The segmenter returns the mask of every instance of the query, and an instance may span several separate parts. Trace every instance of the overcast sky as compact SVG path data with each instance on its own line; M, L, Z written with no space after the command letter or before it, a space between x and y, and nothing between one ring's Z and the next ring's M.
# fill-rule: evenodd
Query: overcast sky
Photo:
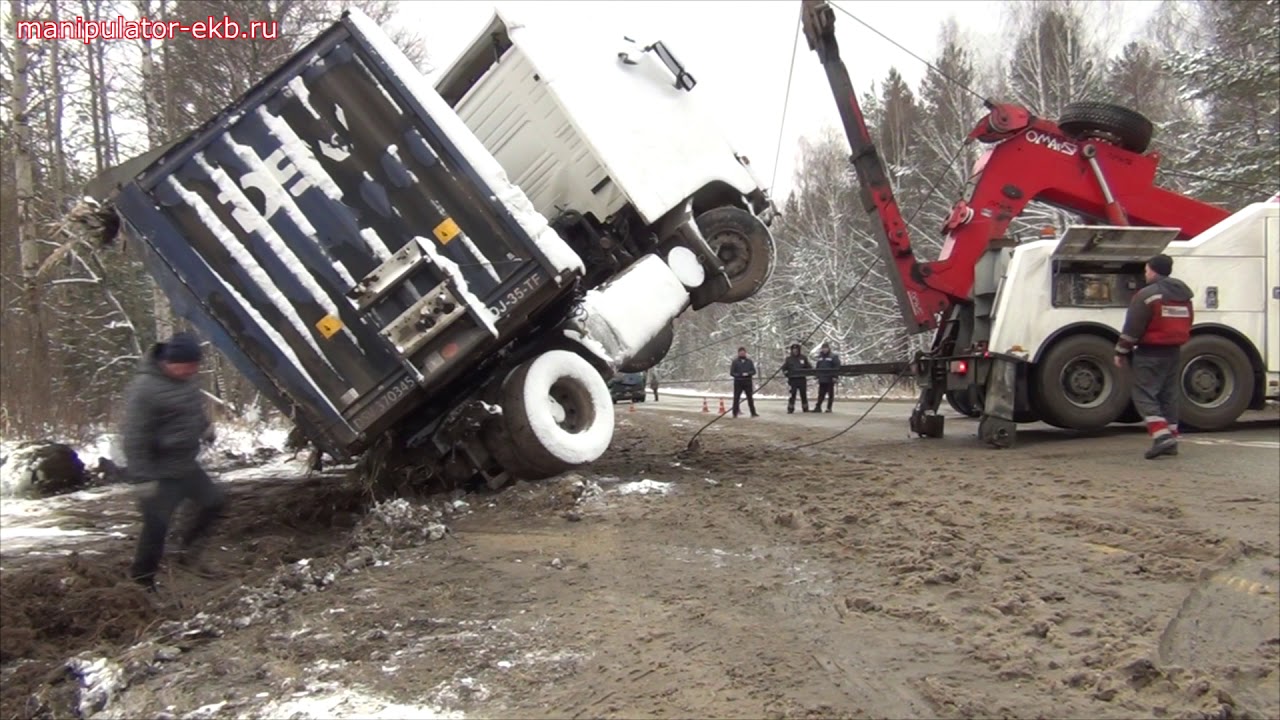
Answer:
M748 156L764 184L771 182L791 55L800 5L799 0L604 0L596 2L519 0L516 5L522 18L553 23L571 44L573 32L618 32L642 41L663 40L699 82L696 89L740 152ZM995 47L1006 2L988 0L912 1L845 0L835 3L923 58L933 59L940 25L953 14L962 29L986 47ZM835 103L816 55L800 38L774 197L784 199L791 186L792 161L798 138L840 123ZM400 7L401 18L421 30L433 66L445 68L488 22L499 3L483 0L404 2ZM863 93L895 67L915 88L927 69L922 63L837 11L836 26L842 54L857 90ZM1121 14L1119 43L1134 35L1158 5L1158 0L1130 0L1112 6Z

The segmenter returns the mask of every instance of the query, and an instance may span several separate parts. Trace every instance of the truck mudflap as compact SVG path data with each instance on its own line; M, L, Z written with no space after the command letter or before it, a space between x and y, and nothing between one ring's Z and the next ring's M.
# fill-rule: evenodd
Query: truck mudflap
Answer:
M343 459L430 386L440 387L440 373L458 373L469 359L560 295L581 271L581 262L496 167L494 160L379 28L356 10L349 13L217 117L163 153L123 187L113 201L122 229L148 247L151 272L179 310L323 450Z

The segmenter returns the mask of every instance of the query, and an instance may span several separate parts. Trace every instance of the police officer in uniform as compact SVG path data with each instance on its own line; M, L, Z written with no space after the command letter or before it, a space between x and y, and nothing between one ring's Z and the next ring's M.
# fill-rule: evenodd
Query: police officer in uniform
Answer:
M732 413L735 418L740 415L740 401L745 393L751 417L759 417L754 402L753 378L756 374L756 368L753 361L749 358L745 347L738 347L738 355L731 364L730 371L733 381L733 398Z
M824 370L829 372L819 374L817 379L818 385L818 393L814 412L820 412L825 397L826 402L826 412L831 414L836 380L834 371L840 367L839 357L832 353L829 344L824 342L820 348L820 352L814 364L818 370Z
M806 370L812 368L809 359L802 354L801 346L797 343L790 346L790 353L784 362L781 369L788 378L790 389L787 413L794 413L797 393L799 394L802 404L802 412L810 412L807 396L807 376L794 374L798 370Z
M1178 455L1178 409L1180 349L1189 339L1194 317L1192 302L1193 292L1185 283L1171 276L1173 263L1169 256L1160 253L1149 260L1145 267L1146 286L1135 294L1127 311L1122 334L1117 344L1115 362L1122 369L1128 361L1132 369L1134 405L1143 418L1153 444L1145 453L1146 459L1154 459L1163 455Z

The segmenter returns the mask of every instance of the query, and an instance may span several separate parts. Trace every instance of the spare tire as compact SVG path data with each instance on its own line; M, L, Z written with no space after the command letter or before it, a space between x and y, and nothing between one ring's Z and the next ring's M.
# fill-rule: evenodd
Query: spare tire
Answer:
M739 302L755 295L772 275L776 259L776 246L768 227L754 214L736 207L726 206L707 211L696 218L695 222L711 250L716 253L731 284L729 289L717 302L727 304Z
M1098 138L1114 142L1121 147L1134 153L1145 153L1150 144L1155 130L1151 121L1140 113L1121 106L1095 102L1074 102L1065 107L1058 121L1059 128L1068 135L1076 139Z
M614 407L608 387L601 375L588 361L575 353L563 350L551 350L540 355L516 369L503 384L501 428L487 434L488 448L511 475L531 479L546 477L598 459L611 445L614 427ZM509 447L500 446L509 441Z

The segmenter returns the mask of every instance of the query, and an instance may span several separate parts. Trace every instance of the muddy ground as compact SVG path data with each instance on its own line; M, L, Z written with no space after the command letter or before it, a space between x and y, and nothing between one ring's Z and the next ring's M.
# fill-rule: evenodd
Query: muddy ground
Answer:
M174 573L154 599L121 582L136 531L127 492L63 511L62 525L118 530L75 547L78 557L5 548L3 560L3 717L602 717L1280 717L1280 546L1280 463L1272 424L1256 445L1190 444L1176 461L1144 462L1141 436L1121 432L1096 438L1028 438L1016 451L988 451L955 432L947 441L915 441L873 423L827 445L793 449L856 417L782 415L719 423L704 435L699 452L681 452L705 415L651 406L622 415L613 451L586 472L489 494L386 505L361 518L364 496L337 471L308 478L232 483L236 514L222 527L213 560L230 577L214 581Z

